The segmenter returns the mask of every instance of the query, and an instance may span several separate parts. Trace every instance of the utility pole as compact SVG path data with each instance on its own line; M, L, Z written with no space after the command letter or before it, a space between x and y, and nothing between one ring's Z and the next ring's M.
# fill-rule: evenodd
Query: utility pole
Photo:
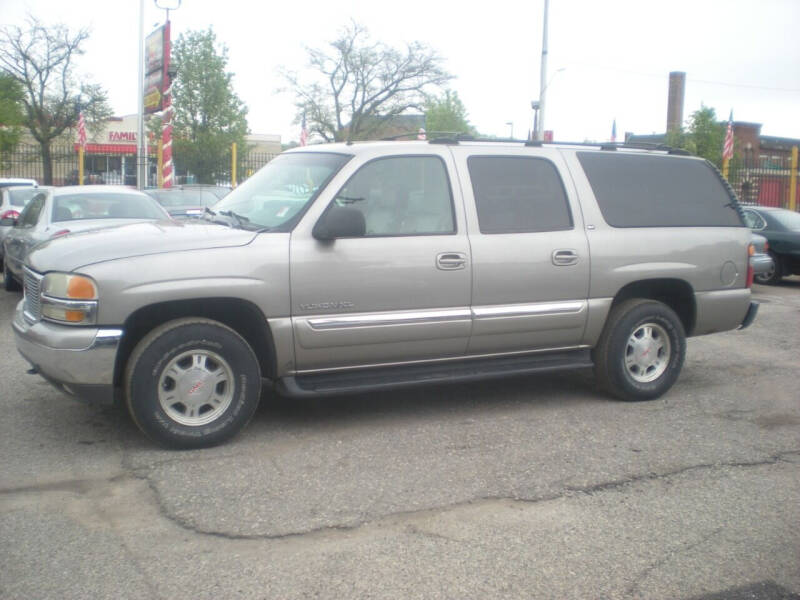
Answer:
M541 140L545 137L543 135L545 116L545 108L546 104L545 99L547 84L547 64L548 42L548 16L549 0L544 0L543 35L540 74L540 90L538 114L538 126L536 130L536 139Z

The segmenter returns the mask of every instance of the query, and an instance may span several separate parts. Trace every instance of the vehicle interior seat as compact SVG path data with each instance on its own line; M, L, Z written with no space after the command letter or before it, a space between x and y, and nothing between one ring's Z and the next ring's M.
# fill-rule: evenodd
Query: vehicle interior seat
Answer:
M53 220L57 222L64 221L72 220L73 216L69 208L62 206L55 206Z

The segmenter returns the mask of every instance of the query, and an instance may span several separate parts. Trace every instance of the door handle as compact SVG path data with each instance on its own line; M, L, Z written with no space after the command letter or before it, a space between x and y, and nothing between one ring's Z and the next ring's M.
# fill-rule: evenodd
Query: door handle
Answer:
M552 263L557 266L567 266L577 264L579 260L579 256L573 249L559 249L553 251L551 257Z
M466 255L463 253L452 252L448 253L441 253L436 256L436 265L439 270L453 270L464 269L466 265Z

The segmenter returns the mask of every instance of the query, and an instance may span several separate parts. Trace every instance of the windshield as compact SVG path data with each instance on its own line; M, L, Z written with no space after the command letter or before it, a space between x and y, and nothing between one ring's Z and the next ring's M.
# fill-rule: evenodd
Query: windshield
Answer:
M8 193L10 204L17 207L24 207L38 190L37 188L32 187L25 189L17 189L9 190Z
M281 229L290 227L331 178L349 159L350 155L314 152L299 152L280 155L273 160L216 204L213 209L217 213L233 212L255 228Z
M776 210L770 214L777 222L789 230L800 230L800 213L794 212L787 210Z
M102 194L79 194L59 195L54 198L52 221L56 222L91 219L164 219L168 218L163 211L153 199L143 194L133 193L104 193Z

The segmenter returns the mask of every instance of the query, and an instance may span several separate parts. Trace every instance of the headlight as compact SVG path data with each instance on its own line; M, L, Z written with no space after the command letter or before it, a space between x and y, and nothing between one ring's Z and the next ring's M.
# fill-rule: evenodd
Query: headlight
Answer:
M43 280L41 290L41 313L43 318L64 323L85 325L96 323L98 291L95 282L87 276L64 273L48 273Z

